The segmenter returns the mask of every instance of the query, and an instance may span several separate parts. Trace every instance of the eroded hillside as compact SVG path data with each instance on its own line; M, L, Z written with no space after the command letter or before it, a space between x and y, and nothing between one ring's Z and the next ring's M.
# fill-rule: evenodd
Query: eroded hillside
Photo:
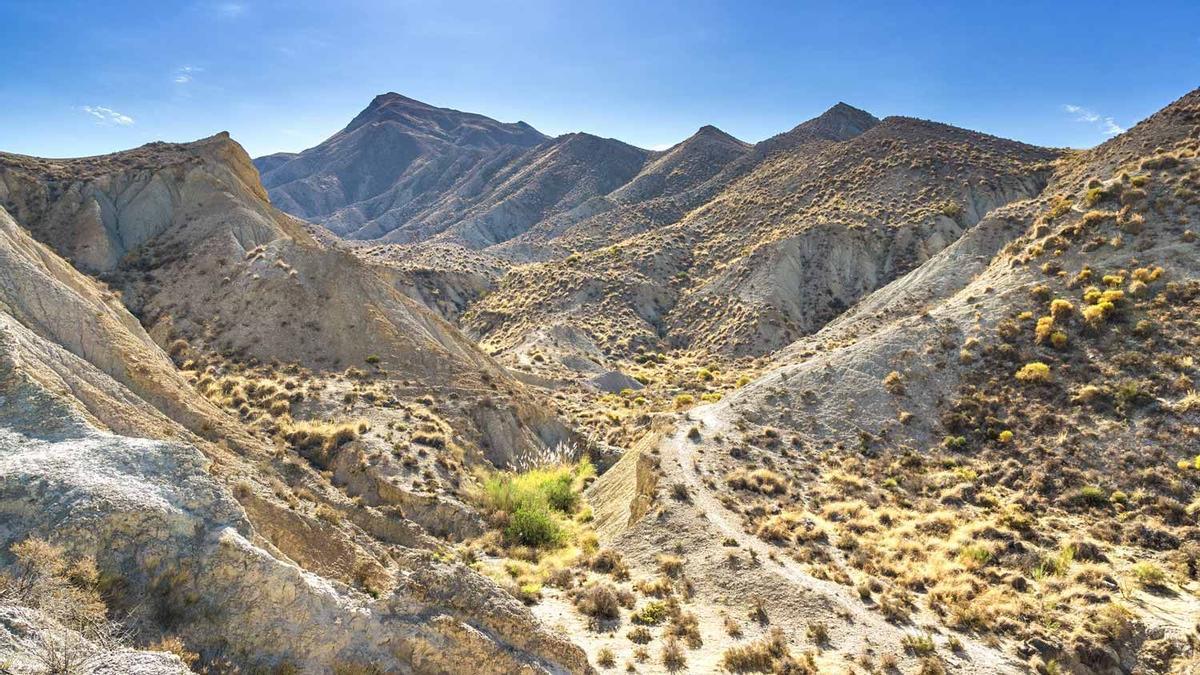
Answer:
M678 493L707 511L708 530L728 520L766 546L783 576L794 566L808 584L831 582L847 591L856 626L863 612L881 617L906 631L905 652L954 671L982 667L969 639L1000 646L1038 672L1183 672L1194 666L1196 439L1195 367L1198 253L1196 233L1200 94L1195 92L1100 148L1060 158L1042 196L993 211L972 231L912 272L877 291L823 330L780 353L764 376L717 404L690 411L662 445L664 478L679 481ZM839 651L859 648L833 624L830 644ZM688 516L672 514L671 530L679 531ZM869 646L860 662L879 663Z
M251 160L227 134L90 158L55 160L0 154L0 580L0 667L19 672L595 672L1191 672L1196 656L1200 403L1195 390L1200 321L1200 90L1092 151L1053 151L913 118L878 118L844 104L755 146L710 127L659 153L580 133L549 139L533 130L386 94L320 147Z
M187 662L225 670L258 667L316 672L355 667L449 671L471 662L493 670L575 671L588 669L580 651L539 627L530 613L492 582L445 557L447 542L479 530L475 502L464 503L471 466L502 467L549 451L569 436L550 410L449 326L395 289L390 280L347 253L323 247L267 203L246 154L224 135L183 146L156 145L109 157L59 161L3 156L4 205L20 216L24 227L2 212L3 393L0 474L6 520L4 547L22 576L5 577L6 601L44 627L8 633L14 644L36 643L31 662L100 663L122 645L167 646ZM60 594L87 593L101 609L83 618L67 611ZM96 575L59 580L58 559L94 566ZM317 345L305 340L303 318L309 316Z
M570 371L582 354L597 353L608 368L623 368L637 354L687 350L724 357L761 357L820 327L873 290L917 267L973 227L984 214L1009 202L1038 196L1046 184L1055 152L918 120L891 118L846 141L822 139L793 144L765 157L753 170L679 221L603 248L544 263L512 268L493 292L468 311L462 322L487 347L529 366L531 351L552 353L544 368Z

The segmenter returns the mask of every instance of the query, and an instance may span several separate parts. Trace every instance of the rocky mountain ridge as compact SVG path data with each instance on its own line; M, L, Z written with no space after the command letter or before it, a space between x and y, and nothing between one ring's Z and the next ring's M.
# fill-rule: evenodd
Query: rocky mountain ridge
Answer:
M659 224L681 216L766 155L820 140L842 141L867 129L879 120L842 102L824 114L752 147L711 126L702 127L696 134L664 152L651 152L581 132L546 140L525 124L505 125L483 117L431 106L396 94L377 96L346 128L317 147L300 153L274 155L254 160L276 205L294 215L318 221L342 237L403 243L440 240L478 249L496 247L495 253L518 260L549 255L543 249L568 228L613 210L626 211L580 227L594 230L644 214ZM366 129L387 129L367 144L356 140ZM350 193L344 187L351 173L367 181ZM314 200L330 200L337 205L316 207ZM411 159L413 143L420 145L419 159ZM437 177L424 169L427 164L439 167Z

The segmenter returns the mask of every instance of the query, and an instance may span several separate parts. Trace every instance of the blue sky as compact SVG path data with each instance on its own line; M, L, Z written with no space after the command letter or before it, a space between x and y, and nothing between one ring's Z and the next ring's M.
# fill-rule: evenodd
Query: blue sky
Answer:
M881 116L900 114L928 118L1033 143L1077 147L1092 146L1200 85L1200 1L1182 2L770 2L521 0L478 2L207 0L179 2L0 0L0 150L47 156L79 156L132 147L153 140L187 141L226 129L254 155L311 147L342 127L378 93L394 91L438 105L486 114L504 121L525 120L549 135L581 130L648 147L664 147L711 123L745 140L756 141L789 128L841 100Z

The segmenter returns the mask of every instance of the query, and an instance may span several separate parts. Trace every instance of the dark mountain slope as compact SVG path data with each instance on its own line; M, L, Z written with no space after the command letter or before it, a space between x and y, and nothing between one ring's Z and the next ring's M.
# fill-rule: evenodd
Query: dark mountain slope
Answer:
M339 235L366 238L384 233L380 228L370 229L373 222L392 211L414 212L493 155L509 150L529 148L545 141L546 137L525 123L504 124L480 115L431 106L394 93L380 95L342 130L316 147L294 155L277 154L255 160L273 202L280 208L295 215L320 222Z

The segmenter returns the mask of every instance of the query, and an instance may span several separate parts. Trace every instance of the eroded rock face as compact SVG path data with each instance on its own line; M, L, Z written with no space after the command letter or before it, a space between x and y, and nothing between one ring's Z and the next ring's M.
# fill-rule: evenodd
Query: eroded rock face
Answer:
M556 444L568 431L533 391L526 389L445 320L406 294L405 284L392 272L312 237L301 222L275 209L268 201L249 157L226 133L188 144L158 143L111 155L64 161L0 154L0 205L8 205L20 226L83 272L101 276L120 293L103 294L108 305L127 307L154 338L139 361L161 360L154 370L173 372L162 351L178 338L205 352L230 355L234 360L295 363L321 371L342 371L371 360L398 378L410 379L432 390L465 391L461 429L468 442L482 446L488 459L503 466L514 452ZM139 369L119 373L120 361L112 357L111 337L87 323L76 333L53 313L41 312L36 318L43 334L52 333L78 355L83 349L106 372L127 385L138 379ZM23 261L6 279L14 306L28 319L56 289L41 290ZM176 405L180 397L163 390L162 380L179 386L181 380L173 374L164 378L143 378L134 391L160 409ZM487 388L502 392L512 405L470 400ZM43 252L36 252L37 266L70 267L61 260L49 264ZM0 223L0 237L7 237L18 225ZM195 431L201 426L198 418L185 425ZM167 413L175 420L186 410ZM126 322L139 322L122 311Z
M541 627L525 607L493 583L467 568L438 561L432 553L402 548L405 544L424 545L428 537L418 530L391 532L394 545L387 552L373 543L397 580L373 597L314 571L320 561L290 557L271 541L270 529L259 530L229 488L229 472L247 461L240 453L261 453L254 438L240 437L228 417L203 401L186 383L133 317L99 286L31 237L0 210L0 478L0 552L32 536L66 547L72 557L93 555L104 578L115 580L110 607L148 635L174 634L205 658L223 658L245 666L293 666L304 673L326 673L336 665L373 664L389 672L583 672L589 670L583 652ZM172 672L178 661L130 652L95 672ZM30 631L42 630L29 619L27 628L0 630L0 657L21 647ZM350 560L361 554L351 530L324 533ZM364 516L354 519L386 535L389 528ZM221 439L212 444L187 431L188 425ZM307 544L302 540L286 547L295 553Z
M375 600L277 559L251 542L252 528L237 504L207 473L207 462L199 451L186 445L78 431L53 441L0 430L0 512L5 513L4 548L32 534L61 542L77 555L94 554L103 572L123 581L122 600L140 614L171 617L171 624L189 645L204 652L246 654L246 662L274 666L287 663L313 673L339 663L370 663L391 671L451 672L469 663L487 672L549 672L585 669L583 655L539 627L522 605L486 580L418 553L405 556L406 582L390 594ZM6 398L1 414L24 402Z
M3 661L6 673L14 675L39 675L47 671L47 663L65 651L90 675L182 675L193 672L176 656L163 652L140 651L131 649L111 650L100 647L36 610L21 606L0 604L0 657Z
M184 443L132 438L98 431L89 425L87 413L58 392L49 391L17 372L19 359L10 352L0 392L0 467L0 544L3 549L32 535L64 545L75 555L94 555L104 574L121 581L118 602L132 609L140 620L157 623L170 616L170 627L194 649L208 655L237 654L242 662L276 666L287 662L306 672L322 672L333 664L361 661L396 671L451 672L470 662L488 672L569 672L587 669L583 654L540 627L521 604L488 581L463 568L439 563L428 553L397 553L406 581L378 600L284 562L253 542L258 538L240 506L209 474L209 462L197 448ZM36 429L38 416L49 416L58 422Z
M202 221L221 217L212 206L213 192L225 192L223 203L231 212L223 216L238 223L234 234L245 249L270 241L277 226L268 208L237 208L235 202L250 203L266 196L242 149L223 133L193 144L191 151L166 143L151 144L125 154L78 160L51 161L8 155L0 168L0 197L18 221L36 229L34 233L83 271L94 274L112 272L124 256L185 221L199 239L209 230Z
M970 231L985 214L1008 203L1037 196L1044 187L1044 178L1037 176L1000 176L995 188L970 189L962 199L962 211L954 215L928 214L914 222L902 222L881 231L852 226L838 221L817 222L796 233L763 244L684 297L667 317L670 335L690 336L689 345L738 353L769 354L817 330L878 288L914 269Z

